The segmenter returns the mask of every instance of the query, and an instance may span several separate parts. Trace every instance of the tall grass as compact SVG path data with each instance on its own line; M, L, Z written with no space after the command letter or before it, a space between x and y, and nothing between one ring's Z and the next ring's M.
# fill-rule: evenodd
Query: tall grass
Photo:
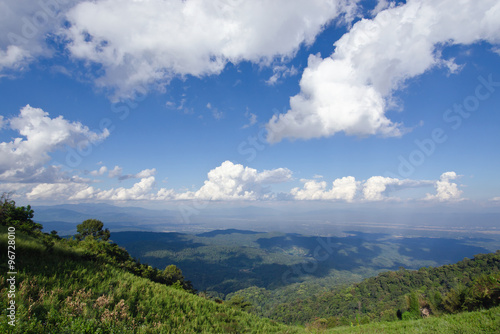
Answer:
M17 307L16 314L17 323L15 327L8 325L6 320L7 294L7 283L3 277L0 280L0 301L1 315L0 332L5 333L286 333L294 333L298 330L266 319L262 319L225 305L221 305L189 293L181 289L153 282L148 279L135 276L113 264L93 261L86 259L83 250L67 241L57 241L53 247L47 247L40 240L17 233L16 238L16 258L18 265L16 303ZM3 232L0 236L0 248L6 250L7 237ZM7 272L3 265L7 260L2 253L2 271Z

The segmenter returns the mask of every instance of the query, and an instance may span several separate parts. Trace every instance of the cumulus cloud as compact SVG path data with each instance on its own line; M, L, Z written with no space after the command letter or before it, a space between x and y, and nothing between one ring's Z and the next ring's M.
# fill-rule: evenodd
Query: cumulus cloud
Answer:
M28 104L20 110L20 114L5 121L9 128L21 135L8 142L0 142L0 180L6 181L29 182L39 181L56 182L63 176L59 172L59 167L51 166L43 166L51 159L49 153L67 147L84 147L90 143L94 143L104 139L110 134L106 128L101 134L94 132L79 122L71 122L60 116L51 119L48 113L39 108L33 108Z
M35 186L26 196L30 200L50 199L67 200L92 200L115 201L140 200L153 200L157 198L152 192L155 182L155 178L151 176L142 179L129 188L122 187L103 190L95 188L87 184L67 183L42 183Z
M273 197L267 186L271 184L287 182L291 179L292 172L285 168L281 168L259 172L255 169L238 164L235 164L229 161L225 161L219 166L209 172L208 177L203 186L197 192L187 192L177 195L177 199L227 200L249 200L268 199Z
M108 176L108 177L112 178L116 177L120 177L122 175L123 171L122 167L116 166L111 170L109 171Z
M349 202L353 201L357 191L358 183L353 176L349 176L337 179L333 182L331 190L327 190L327 184L325 181L305 180L301 180L304 184L303 188L293 188L290 193L295 200L343 200Z
M60 201L71 199L75 194L88 188L88 186L84 184L70 183L41 183L30 189L32 190L25 195L28 200L38 200L43 199L58 200L62 200Z
M68 11L66 17L70 26L63 33L68 41L68 49L72 56L102 65L104 75L98 78L97 85L115 87L121 96L126 96L138 88L155 83L164 84L175 76L202 76L220 73L228 62L235 63L246 61L267 65L278 59L290 58L302 44L310 45L328 22L341 15L350 16L355 12L357 0L295 0L292 5L289 0L266 1L262 0L216 0L212 1L194 0L187 1L161 0L136 1L130 0L82 1Z
M58 30L64 19L64 14L68 8L70 8L81 0L47 1L28 1L22 2L15 0L4 0L0 2L0 30L3 32L0 36L0 72L10 69L19 70L23 68L39 56L50 56L52 52L47 43L47 39L50 34Z
M203 186L197 191L176 192L175 190L163 188L156 190L154 173L157 169L147 169L135 175L142 178L129 188L122 187L107 189L99 189L87 184L67 183L42 183L35 186L26 196L29 200L40 199L92 200L107 201L156 200L190 200L194 199L207 200L260 200L271 199L276 196L267 187L272 184L286 182L291 179L291 170L281 168L259 172L255 169L226 161L219 166L209 172L208 177Z
M387 197L386 194L389 190L395 190L399 189L417 187L426 186L430 185L434 183L433 181L423 180L414 180L406 179L402 180L395 178L386 177L380 176L374 176L366 180L363 184L363 192L364 200L370 201L394 200L399 198Z
M441 175L440 180L435 183L436 194L426 194L426 200L437 200L441 202L452 201L458 201L465 200L461 196L463 191L459 189L457 184L449 181L459 178L459 177L455 172L451 171L452 172L446 172Z
M139 182L135 183L131 188L127 188L121 187L119 188L101 191L95 195L96 198L102 200L124 201L127 200L142 200L151 199L151 192L155 183L155 176L150 176L148 177L142 178Z
M120 180L135 179L139 179L148 178L155 175L156 174L156 170L155 168L151 169L147 169L143 170L138 173L134 174L131 174L121 175L122 169L116 166L114 170L110 172L110 175L119 175L118 178Z
M90 175L95 176L101 176L105 174L108 170L106 166L102 166L101 168L100 166L100 169L92 171L89 172Z
M269 142L277 142L285 138L300 138L304 139L331 136L339 132L349 135L365 136L369 135L400 136L406 131L402 124L391 121L385 114L387 110L396 106L392 94L403 88L408 79L418 76L435 67L442 66L454 70L458 68L451 59L442 59L440 49L446 46L460 44L470 44L484 41L494 44L500 43L500 2L493 0L478 1L468 0L461 1L449 0L438 1L426 0L412 0L400 6L386 9L378 13L374 19L362 19L354 25L351 30L335 43L335 53L324 59L317 55L311 55L300 82L301 93L290 98L290 110L283 114L273 116L267 125Z

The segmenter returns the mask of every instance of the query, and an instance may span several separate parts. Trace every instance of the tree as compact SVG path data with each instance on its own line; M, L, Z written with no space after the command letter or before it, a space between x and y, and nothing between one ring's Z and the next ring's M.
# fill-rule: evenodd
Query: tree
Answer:
M75 237L79 240L84 239L89 236L106 241L110 238L110 232L107 228L103 231L103 224L100 220L94 219L89 219L82 222L81 224L77 225L77 230L78 234Z
M192 284L190 281L185 279L182 273L181 269L174 265L169 265L162 271L160 271L158 279L159 279L159 282L169 285L177 285L181 287L187 291L194 292Z
M12 226L22 231L30 233L40 231L44 227L40 224L36 223L31 219L34 217L34 212L29 205L25 207L16 207L15 201L10 199L10 194L4 192L0 197L0 225L7 226Z

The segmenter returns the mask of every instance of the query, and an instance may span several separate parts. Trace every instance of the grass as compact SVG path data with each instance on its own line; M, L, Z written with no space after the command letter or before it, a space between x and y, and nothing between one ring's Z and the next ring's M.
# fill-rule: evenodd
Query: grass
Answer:
M403 334L430 333L461 333L465 334L474 333L500 333L500 306L492 309L473 312L467 312L451 315L446 315L438 317L433 317L417 320L373 323L365 325L349 327L339 327L326 331L326 333L399 333Z
M57 241L50 252L39 239L17 233L16 238L16 262L18 273L16 277L16 315L17 325L13 327L7 324L6 309L8 304L7 291L8 285L4 277L0 277L0 332L5 333L252 333L296 333L300 330L246 313L240 310L199 297L181 289L153 282L146 278L138 277L109 263L92 261L86 258L79 245L70 246L67 241ZM0 249L7 250L7 237L5 231L0 231ZM0 261L2 272L8 272L4 265L7 261L3 250Z

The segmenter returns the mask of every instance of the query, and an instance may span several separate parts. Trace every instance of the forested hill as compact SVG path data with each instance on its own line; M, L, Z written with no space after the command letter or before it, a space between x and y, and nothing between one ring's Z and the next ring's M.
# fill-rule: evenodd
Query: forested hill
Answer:
M321 321L331 327L356 323L366 323L376 321L391 321L401 319L416 319L428 315L439 315L492 307L500 304L500 251L493 253L476 255L473 259L465 259L455 264L436 267L423 268L413 271L403 269L381 273L375 277L365 279L361 282L345 287L338 287L326 292L319 293L310 297L272 305L268 304L252 311L286 323L302 324L315 321ZM241 297L255 306L267 292L270 301L275 297L271 292L260 289L244 289L230 297L234 298Z

